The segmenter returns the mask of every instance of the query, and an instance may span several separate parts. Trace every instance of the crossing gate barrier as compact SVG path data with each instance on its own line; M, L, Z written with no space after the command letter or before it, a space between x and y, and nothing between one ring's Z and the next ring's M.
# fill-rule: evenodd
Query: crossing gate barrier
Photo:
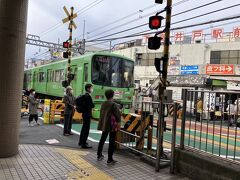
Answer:
M54 119L59 117L62 122L64 118L64 111L65 105L61 100L57 100L51 103L51 108L50 123L54 123ZM73 120L78 121L81 123L82 123L82 114L77 112L78 111L74 111L73 116Z
M54 123L54 119L57 117L58 119L59 117L61 121L62 120L64 119L64 110L65 106L63 102L59 100L57 100L51 103L50 123L54 124L52 123Z
M168 114L171 116L175 115L174 114L174 108L173 104L169 104L171 105L168 105ZM180 118L182 117L182 106L181 108L180 104L178 104L177 111L177 117Z
M144 131L152 124L152 123L150 113L144 111L143 116L142 118L141 115L135 114L123 114L122 116L124 120L124 125L122 129L117 134L117 141L121 143L137 142L136 143L137 150L138 149L143 149L144 145L144 133L141 132ZM135 137L132 135L136 135L134 134L138 135ZM141 137L139 138L135 138L137 137Z

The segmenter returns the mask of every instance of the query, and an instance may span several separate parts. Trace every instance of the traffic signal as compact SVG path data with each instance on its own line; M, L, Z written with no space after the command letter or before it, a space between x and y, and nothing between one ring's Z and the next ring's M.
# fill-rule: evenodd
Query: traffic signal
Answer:
M163 18L162 16L151 16L149 19L149 28L152 29L159 29L161 26L161 22Z
M65 41L67 42L63 42L63 48L69 48L69 42Z
M162 58L155 58L154 64L157 72L162 73Z
M155 0L155 3L162 4L163 2L163 0Z
M71 54L71 52L65 51L67 52L63 52L63 58L68 58Z
M160 48L161 44L161 39L163 38L156 36L148 38L148 48L152 50L156 50Z
M157 72L162 73L163 73L163 67L164 63L167 63L168 62L167 58L163 57L159 58L155 58L154 64Z

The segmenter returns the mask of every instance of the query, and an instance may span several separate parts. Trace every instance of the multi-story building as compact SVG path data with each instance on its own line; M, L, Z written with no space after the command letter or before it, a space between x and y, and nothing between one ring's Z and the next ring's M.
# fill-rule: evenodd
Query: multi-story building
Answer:
M234 39L229 36L226 36L220 40L214 42L212 41L208 41L200 42L202 41L191 42L191 38L187 38L181 43L175 43L170 46L170 55L168 71L168 79L170 82L170 89L174 90L175 100L181 97L181 90L183 87L215 89L220 90L240 90L240 43L239 39ZM129 45L119 45L120 48L115 48L114 52L135 60L135 83L139 84L143 87L146 87L153 83L158 76L159 75L155 68L154 63L155 58L159 58L163 56L163 46L157 51L149 50L145 43L140 45L138 40L137 45L126 43Z

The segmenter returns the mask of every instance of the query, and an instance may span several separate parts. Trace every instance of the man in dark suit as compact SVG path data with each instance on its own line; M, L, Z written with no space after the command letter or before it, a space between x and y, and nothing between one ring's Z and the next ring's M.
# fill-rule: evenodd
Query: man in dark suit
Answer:
M85 87L86 94L84 96L84 110L82 114L83 120L83 125L81 131L79 142L79 146L81 146L83 148L92 148L92 147L88 145L87 140L89 134L92 111L92 107L93 108L95 107L93 103L92 98L90 95L93 91L93 87L92 84L87 84Z

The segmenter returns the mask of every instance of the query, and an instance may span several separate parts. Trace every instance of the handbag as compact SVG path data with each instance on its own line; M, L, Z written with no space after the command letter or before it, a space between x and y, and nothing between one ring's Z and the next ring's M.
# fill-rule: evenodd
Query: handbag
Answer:
M112 131L116 131L120 130L118 123L114 114L113 115L113 110L111 113L110 119L111 125L111 129ZM113 106L112 107L113 109Z

